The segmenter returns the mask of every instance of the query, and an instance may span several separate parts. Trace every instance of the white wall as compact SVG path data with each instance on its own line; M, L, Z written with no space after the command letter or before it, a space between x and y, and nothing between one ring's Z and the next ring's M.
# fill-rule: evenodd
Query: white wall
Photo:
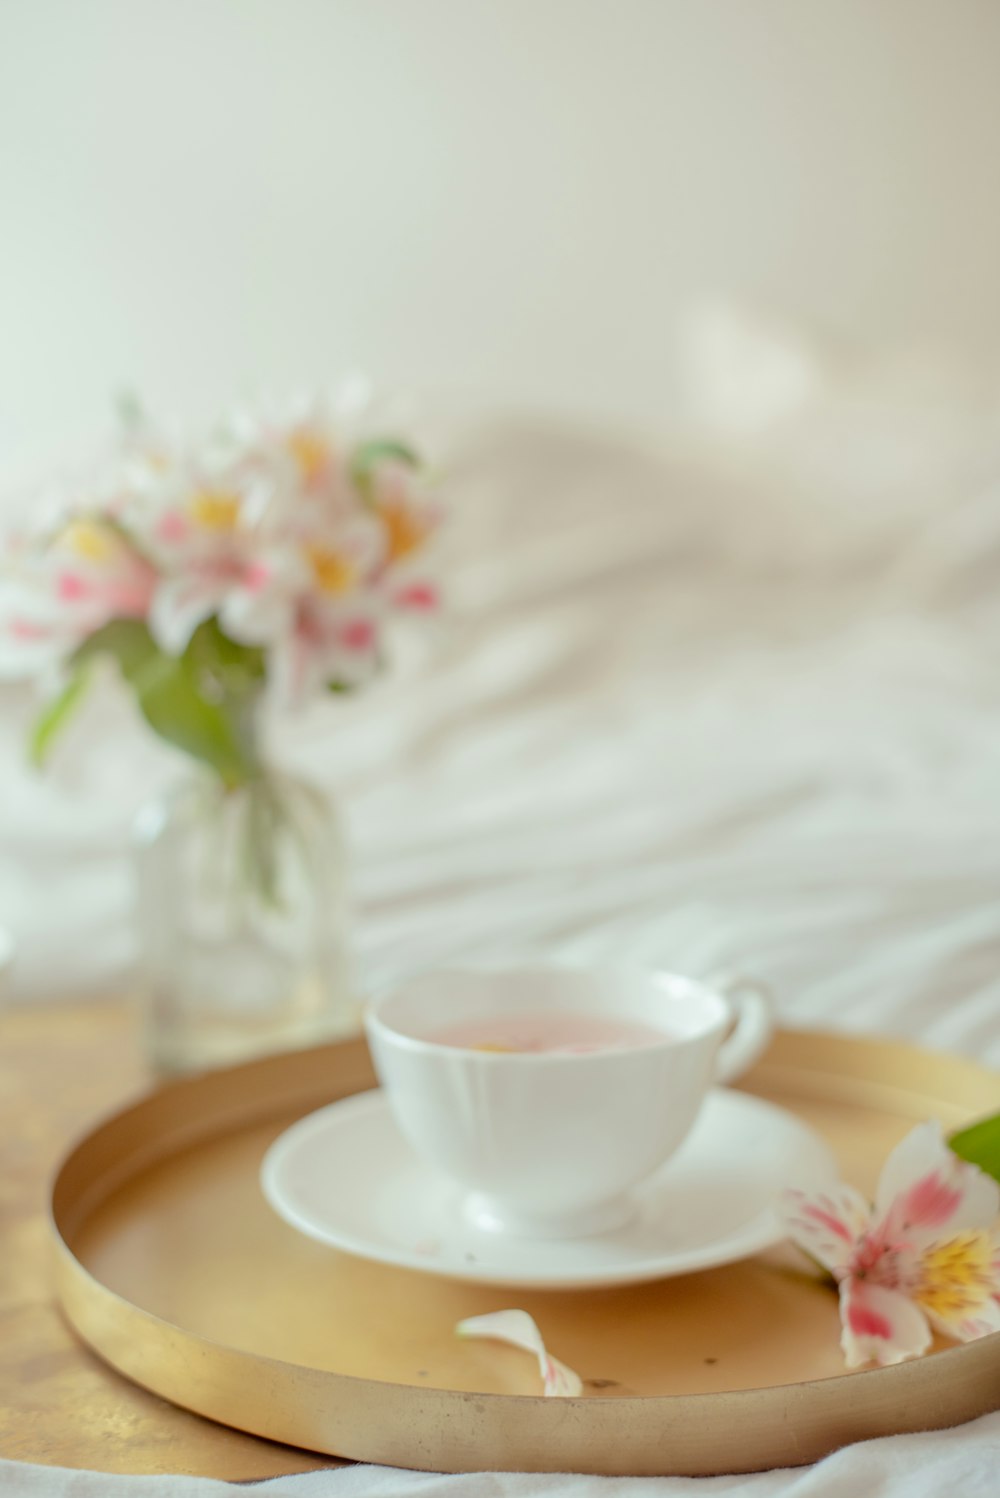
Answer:
M0 472L17 471L102 425L112 393L127 383L180 414L207 413L234 393L322 378L361 363L386 383L657 427L669 416L673 338L679 312L701 294L738 295L859 340L942 339L979 351L1000 347L1000 4L986 0L318 0L0 0Z

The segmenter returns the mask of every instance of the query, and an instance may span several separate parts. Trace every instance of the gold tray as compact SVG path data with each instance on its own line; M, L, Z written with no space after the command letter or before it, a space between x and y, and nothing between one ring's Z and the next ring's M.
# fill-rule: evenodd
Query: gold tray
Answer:
M99 1125L65 1159L54 1182L51 1205L58 1295L75 1330L109 1363L145 1388L217 1422L314 1452L428 1470L556 1470L611 1474L714 1474L807 1463L852 1440L951 1425L1000 1407L1000 1334L893 1368L847 1374L841 1362L836 1298L829 1290L781 1266L780 1253L688 1277L614 1290L552 1293L495 1289L404 1271L335 1252L298 1235L270 1212L257 1186L260 1160L269 1143L298 1116L375 1083L365 1044L361 1040L273 1058L165 1086ZM1000 1078L973 1063L893 1043L784 1031L742 1086L790 1109L826 1135L847 1177L870 1192L884 1155L915 1121L937 1115L947 1127L1000 1107ZM551 1348L585 1378L586 1396L570 1400L539 1397L533 1360L495 1344L461 1342L452 1332L459 1318L519 1304L537 1318Z

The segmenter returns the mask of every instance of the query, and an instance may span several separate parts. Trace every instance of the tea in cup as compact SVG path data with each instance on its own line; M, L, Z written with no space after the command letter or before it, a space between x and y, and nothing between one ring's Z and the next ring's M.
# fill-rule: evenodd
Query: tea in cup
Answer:
M364 1020L374 1063L397 1124L419 1156L465 1188L464 1212L478 1227L530 1237L579 1237L609 1231L625 1223L636 1209L631 1190L664 1164L685 1139L711 1086L740 1074L765 1049L773 1029L769 999L746 980L715 987L669 973L536 967L494 972L449 970L425 975L371 1002Z

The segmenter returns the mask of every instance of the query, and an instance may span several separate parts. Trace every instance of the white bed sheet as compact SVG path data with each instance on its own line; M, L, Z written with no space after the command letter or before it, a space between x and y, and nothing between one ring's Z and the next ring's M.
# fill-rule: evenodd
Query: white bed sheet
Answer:
M666 965L699 974L737 965L769 980L786 1022L910 1036L1000 1064L1000 692L996 590L1000 508L982 443L966 441L935 489L908 447L877 474L817 486L813 458L851 469L839 445L852 423L827 409L826 422L791 428L780 466L757 443L730 448L728 462L640 452L612 439L513 423L467 439L453 468L453 616L433 646L361 699L332 705L280 730L279 751L342 795L354 846L361 973L375 983L445 962L544 956ZM6 695L0 744L0 912L19 942L6 1002L34 1002L126 983L129 967L127 828L136 804L177 768L170 754L146 743L126 703L109 686L42 782L23 771L19 741L28 709L23 693ZM1000 1416L952 1432L875 1443L836 1455L813 1471L707 1481L476 1477L453 1479L354 1468L263 1486L268 1495L621 1494L721 1493L826 1498L842 1493L994 1495L1000 1485ZM216 1493L213 1483L80 1476L0 1464L0 1492L49 1498Z

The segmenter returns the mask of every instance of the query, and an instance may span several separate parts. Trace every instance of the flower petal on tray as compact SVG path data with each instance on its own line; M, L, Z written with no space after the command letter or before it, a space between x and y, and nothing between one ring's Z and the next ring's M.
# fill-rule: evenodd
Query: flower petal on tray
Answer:
M582 1393L582 1381L574 1371L549 1354L537 1325L531 1316L523 1310L512 1309L465 1319L458 1323L455 1329L459 1337L493 1339L535 1354L538 1359L546 1396L576 1396Z
M913 1129L887 1158L878 1183L875 1206L877 1214L883 1216L897 1232L904 1232L911 1241L938 1241L964 1231L988 1226L1000 1210L1000 1186L982 1171L958 1158L946 1145L940 1124L932 1120Z
M932 1121L915 1127L888 1157L879 1181L873 1210L851 1186L823 1184L818 1191L787 1190L781 1206L782 1221L792 1241L832 1273L840 1288L843 1349L849 1368L871 1362L883 1366L921 1356L931 1344L931 1326L958 1341L968 1341L1000 1330L1000 1239L991 1227L1000 1207L998 1182L949 1151L939 1124Z
M931 1334L925 1315L905 1293L863 1280L847 1277L840 1284L840 1305L842 1328L841 1345L848 1368L857 1368L869 1363L887 1366L923 1355L931 1344Z

